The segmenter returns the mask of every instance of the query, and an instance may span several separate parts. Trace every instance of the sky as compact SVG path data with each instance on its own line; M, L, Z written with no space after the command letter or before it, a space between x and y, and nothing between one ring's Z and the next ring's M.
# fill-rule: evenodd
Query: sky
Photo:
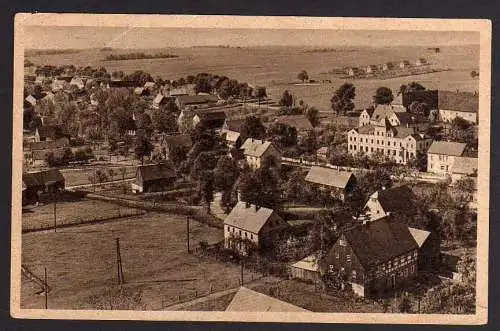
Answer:
M110 47L117 48L162 48L219 45L240 46L267 46L272 45L295 46L401 46L405 45L436 46L479 44L479 32L391 31L339 30L257 29L171 28L127 28L105 27L66 27L44 26L27 26L25 30L25 44L27 49L76 49Z

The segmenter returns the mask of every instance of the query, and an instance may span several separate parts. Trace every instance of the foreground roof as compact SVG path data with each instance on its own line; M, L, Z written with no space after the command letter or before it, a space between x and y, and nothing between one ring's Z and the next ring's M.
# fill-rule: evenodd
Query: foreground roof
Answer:
M429 148L428 151L429 154L437 154L453 156L461 156L463 153L465 149L466 145L465 143L451 142L443 141L433 141L433 142Z
M465 112L470 112L477 113L479 106L479 98L476 94L469 92L438 91L438 103L439 109L446 110L451 110Z
M352 172L342 171L334 169L327 168L316 166L312 166L307 175L305 179L306 181L318 184L334 187L342 189L346 187L353 174Z
M258 208L254 205L247 204L246 202L240 201L236 205L225 219L224 224L236 227L254 233L259 233L259 232L274 212L273 210L268 208L262 207Z
M308 310L280 300L258 292L249 289L245 287L240 287L240 288L226 309L226 311L253 312L307 312Z
M471 175L476 171L478 170L478 160L477 158L469 157L457 157L453 165L452 169L452 173L460 174Z
M407 186L404 185L402 186L385 189L382 189L377 191L379 201L381 205L385 212L411 212L415 207L414 203L415 199L415 195L411 189Z
M354 227L345 232L344 235L360 262L365 268L375 266L419 248L418 245L409 230L407 225L400 220L395 220L391 217L384 217L384 218Z

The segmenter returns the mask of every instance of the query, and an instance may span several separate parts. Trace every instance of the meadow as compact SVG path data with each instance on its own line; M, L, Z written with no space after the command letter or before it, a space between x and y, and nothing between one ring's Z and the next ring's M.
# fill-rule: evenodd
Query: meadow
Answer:
M115 238L120 237L122 262L126 288L142 294L142 309L155 310L182 300L190 299L210 291L211 286L214 292L238 286L240 269L237 265L220 263L202 259L194 254L188 254L186 248L186 226L185 217L162 213L148 213L141 216L130 217L120 221L61 229L56 233L50 231L22 234L22 264L27 266L35 275L42 276L46 266L48 274L48 283L51 289L48 299L50 309L95 309L93 297L111 288L116 288L116 253ZM212 244L223 239L223 231L194 221L190 225L190 236L193 249L202 240ZM23 278L21 293L21 307L26 308L43 308L44 302L43 296L37 295L35 285ZM251 275L247 271L245 281L250 280Z
M301 100L324 111L330 109L330 101L333 91L345 81L328 72L335 68L346 66L362 66L406 59L413 61L420 57L426 58L433 66L449 69L448 71L415 76L381 80L359 79L352 80L356 87L356 96L355 103L357 108L363 108L369 105L376 88L380 86L386 86L397 92L400 85L416 80L428 88L433 89L471 91L478 90L478 79L470 78L470 71L479 69L479 45L474 45L441 47L440 53L436 53L424 47L417 46L397 47L356 47L356 49L340 48L332 52L310 52L300 47L247 47L237 48L193 47L150 50L140 50L149 53L163 51L178 55L179 58L126 60L120 61L103 61L108 53L93 49L67 54L27 56L27 59L38 65L66 65L104 67L111 72L120 70L129 73L139 69L150 73L155 77L159 76L165 79L177 79L183 76L202 72L217 73L256 85L266 85L270 97L278 100L285 88L291 91ZM332 84L298 85L297 74L302 70L307 70L310 78L319 81L330 79ZM131 50L113 50L113 53L126 53Z

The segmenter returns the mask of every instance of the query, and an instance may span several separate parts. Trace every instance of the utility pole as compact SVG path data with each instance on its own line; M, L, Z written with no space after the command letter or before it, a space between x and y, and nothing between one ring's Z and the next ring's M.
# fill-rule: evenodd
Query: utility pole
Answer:
M243 259L241 262L241 273L240 278L241 278L240 282L241 280L241 285L245 284L244 283L244 276L243 271L244 273L244 268Z
M47 275L47 270L45 266L44 269L44 287L45 305L45 309L48 309L48 292Z
M189 216L186 218L187 222L187 252L190 253L190 220Z
M53 215L54 213L54 232L57 232L57 219L56 215L57 209L56 204L57 206L57 190L54 190L53 196L54 204Z
M123 274L122 265L121 255L120 248L119 238L116 238L116 242L117 258L117 270L118 284L120 285L125 283Z

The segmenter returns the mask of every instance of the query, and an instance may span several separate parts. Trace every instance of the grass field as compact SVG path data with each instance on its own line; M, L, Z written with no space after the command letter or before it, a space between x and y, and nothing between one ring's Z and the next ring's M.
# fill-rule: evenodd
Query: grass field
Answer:
M470 78L470 71L479 69L479 47L475 45L468 46L451 46L441 47L441 52L437 54L422 46L374 47L357 47L348 51L340 49L335 52L306 53L302 47L197 48L173 48L168 51L180 56L173 59L156 59L117 61L103 61L105 53L94 50L86 50L81 52L64 54L28 56L27 59L38 65L57 65L72 64L76 66L103 66L110 72L121 70L128 74L139 69L151 73L153 77L159 76L165 79L177 79L182 76L204 72L220 74L253 84L267 86L268 94L274 99L279 99L284 90L288 89L305 102L322 110L329 110L332 92L346 80L327 73L334 68L349 66L362 66L406 59L411 60L423 57L437 67L451 69L447 71L416 76L379 80L361 79L352 81L356 87L355 103L357 108L363 108L370 104L372 96L378 86L386 86L396 91L401 84L406 84L415 80L432 89L473 91L478 90L478 80ZM310 78L319 81L330 78L332 84L306 85L293 85L297 80L297 73L306 69ZM148 53L162 50L143 50Z
M50 231L24 234L22 238L22 263L37 275L42 276L46 266L48 274L48 283L52 290L49 294L49 308L66 309L91 309L96 307L91 304L90 297L116 285L116 253L115 238L120 237L121 252L124 276L128 287L141 292L143 308L150 310L160 309L164 306L177 302L180 296L181 301L209 292L211 285L214 292L239 285L240 268L235 265L206 261L186 252L186 224L183 216L155 213L149 213L142 216L128 218L121 221L62 229L56 233ZM192 221L190 235L193 248L203 239L212 244L223 239L223 231ZM21 296L21 307L26 308L43 308L43 296L36 295L34 285L23 278ZM247 280L252 276L247 272L245 276Z
M107 202L96 200L84 199L79 201L59 201L56 206L57 225L70 224L77 224L97 218L106 218L117 217L121 215L137 214L139 210L122 206ZM47 204L36 206L32 206L23 209L22 220L22 227L23 231L42 228L46 228L53 225L54 221L54 207L53 203L45 203Z
M112 178L108 178L108 180L121 180L122 176L120 170L121 167L88 167L90 168L72 169L65 169L61 170L61 171L65 178L65 186L72 186L89 184L93 183L89 179L89 175L93 175L95 170L100 169L108 169L112 168L116 174ZM124 178L127 179L135 177L137 166L125 166L126 172Z

